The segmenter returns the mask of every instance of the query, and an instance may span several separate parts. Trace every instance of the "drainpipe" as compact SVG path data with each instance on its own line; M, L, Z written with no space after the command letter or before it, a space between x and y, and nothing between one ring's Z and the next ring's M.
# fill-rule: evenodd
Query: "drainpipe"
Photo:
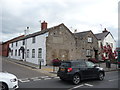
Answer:
M27 39L25 38L25 56L24 61L26 61L27 49ZM25 31L24 29L25 36L26 37L28 33L27 32L29 31L29 27L26 27Z

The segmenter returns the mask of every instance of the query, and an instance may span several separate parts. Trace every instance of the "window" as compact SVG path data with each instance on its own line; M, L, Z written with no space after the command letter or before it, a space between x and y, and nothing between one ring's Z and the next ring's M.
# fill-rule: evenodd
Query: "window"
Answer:
M92 43L92 38L90 37L88 37L88 42L91 43Z
M38 51L38 58L42 58L42 48L39 48Z
M12 42L12 46L13 48L13 44Z
M111 48L113 48L113 43L110 44Z
M29 49L27 49L27 58L29 58Z
M32 43L35 43L35 37L32 38Z
M35 58L35 49L32 49L32 58Z
M107 41L106 43L107 47L109 45Z
M23 40L23 45L25 45L25 40Z
M87 62L86 60L86 64L88 68L92 68L96 65L91 62Z
M91 56L91 51L88 49L86 52L86 56Z
M18 43L16 40L16 45L17 47Z
M15 51L15 56L17 56L17 48Z

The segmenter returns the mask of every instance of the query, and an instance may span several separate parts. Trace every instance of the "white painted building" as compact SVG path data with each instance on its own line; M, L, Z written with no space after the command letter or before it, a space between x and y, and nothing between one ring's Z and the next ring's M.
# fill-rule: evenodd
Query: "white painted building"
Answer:
M9 57L12 58L19 60L21 60L25 61L39 65L41 59L41 65L46 65L46 37L48 36L48 32L45 30L44 30L31 34L27 35L24 37L20 38L17 40L16 40L11 43L10 42L9 49L10 47ZM44 29L47 27L43 26L43 30Z
M97 36L99 48L101 50L103 48L108 46L109 45L112 49L113 54L116 49L116 42L114 38L111 33L106 30L106 27L105 30L101 33L95 34L96 38ZM107 60L108 56L107 53L104 53L103 55Z

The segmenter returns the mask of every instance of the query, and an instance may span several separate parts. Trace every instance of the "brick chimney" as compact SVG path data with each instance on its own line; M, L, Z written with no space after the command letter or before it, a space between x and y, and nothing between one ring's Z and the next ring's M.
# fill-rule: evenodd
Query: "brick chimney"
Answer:
M103 32L102 30L103 33L108 32L106 28L104 28Z
M46 23L45 21L41 23L41 30L43 30L47 29L47 21Z

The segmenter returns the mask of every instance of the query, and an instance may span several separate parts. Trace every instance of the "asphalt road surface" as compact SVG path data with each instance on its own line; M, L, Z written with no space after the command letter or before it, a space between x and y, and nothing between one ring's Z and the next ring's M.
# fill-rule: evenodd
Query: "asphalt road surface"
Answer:
M33 69L29 67L26 67L26 66L15 63L8 60L6 59L8 58L2 58L2 71L5 71L13 74L17 76L17 78L29 78L33 77L46 76L42 73L38 72L38 71Z
M18 64L15 63L7 60L8 59L4 58L1 60L0 58L0 65L2 60L2 70L5 71L15 74L18 77L19 81L19 88L31 88L35 89L36 87L36 89L43 88L61 88L61 89L65 88L67 90L74 90L82 88L118 88L120 83L119 84L120 80L120 70L119 72L117 71L106 72L106 75L104 80L103 81L95 80L87 80L83 81L78 85L73 85L71 82L67 81L63 81L58 78L60 77L51 77L43 74L34 69Z
M120 81L120 77L118 77L118 71L114 71L110 72L106 72L106 75L104 80L103 81L95 80L87 80L83 81L78 85L73 85L71 82L67 81L63 81L61 80L57 77L48 77L50 76L46 77L48 76L44 77L28 78L29 79L25 81L27 82L22 81L24 82L20 81L19 84L20 88L59 88L63 89L61 88L66 88L66 90L74 90L80 88L118 88L118 81Z

